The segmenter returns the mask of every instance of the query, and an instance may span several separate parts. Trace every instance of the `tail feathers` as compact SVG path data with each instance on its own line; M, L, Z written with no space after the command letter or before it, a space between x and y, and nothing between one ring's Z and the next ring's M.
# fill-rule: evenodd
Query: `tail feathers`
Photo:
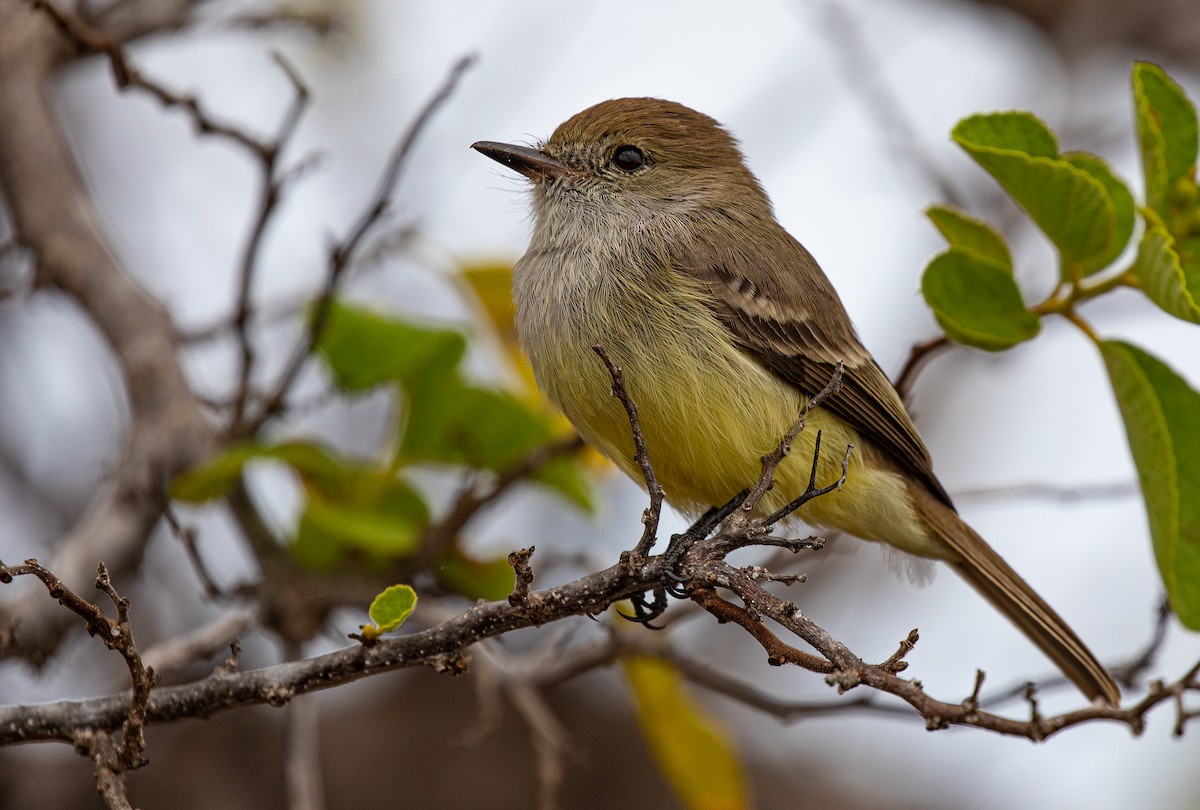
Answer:
M958 573L1025 634L1089 698L1114 706L1119 705L1121 692L1111 676L1062 618L975 532L948 507L923 492L915 493L919 513L927 526L954 552L949 563Z

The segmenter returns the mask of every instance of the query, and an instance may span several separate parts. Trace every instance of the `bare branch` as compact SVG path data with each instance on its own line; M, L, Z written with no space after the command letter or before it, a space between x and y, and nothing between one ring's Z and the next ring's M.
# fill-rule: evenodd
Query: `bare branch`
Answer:
M118 594L104 565L100 563L94 586L110 597L117 609L117 620L109 620L99 607L75 593L50 571L32 558L20 565L6 566L0 561L0 584L10 584L16 577L28 575L36 577L44 584L51 596L70 611L83 619L89 634L100 639L108 648L119 652L125 660L131 676L132 690L127 714L122 723L122 743L114 758L104 763L105 768L115 768L122 771L138 768L145 764L144 752L145 744L143 731L150 691L156 680L155 671L145 666L138 652L128 620L129 600Z
M12 12L30 16L24 23L0 26L0 121L0 189L10 208L15 239L35 256L34 288L61 291L72 298L94 322L117 357L130 405L131 421L123 457L88 515L58 542L49 564L66 585L77 590L84 588L102 558L117 577L137 564L147 536L160 518L156 493L164 480L208 454L216 435L186 381L175 352L174 329L167 311L135 282L116 261L101 224L43 87L57 64L68 56L51 22L22 9ZM3 605L3 624L20 628L0 640L0 655L20 655L38 662L50 655L70 623L67 615L42 599L22 599Z
M946 336L940 336L918 344L914 345L904 366L896 378L894 385L895 389L906 403L910 402L912 391L916 378L935 354L940 353L953 345Z
M229 647L230 642L246 631L257 617L257 610L249 607L238 607L221 614L212 621L182 636L166 640L147 649L142 655L145 665L161 675L195 662L209 658L221 650Z
M108 59L117 87L121 90L134 89L148 94L166 108L182 110L192 120L198 134L218 136L245 149L255 156L270 150L272 144L247 132L239 126L220 120L194 95L175 92L158 82L146 78L129 60L124 51L122 40L94 27L79 16L61 10L50 0L28 0L34 7L44 12L54 23L64 36L85 52L100 53Z
M207 716L244 705L283 705L296 695L327 688L386 671L420 665L455 673L467 667L466 649L477 642L521 627L536 626L574 616L593 614L633 594L656 588L661 580L661 560L653 559L635 573L619 565L543 591L533 591L520 607L504 601L479 603L465 612L428 629L397 638L383 638L371 645L356 645L313 658L248 672L221 670L195 683L152 690L146 709L146 723L164 723L183 717ZM903 699L923 718L929 729L966 725L1039 741L1073 726L1099 720L1117 721L1140 735L1149 711L1164 702L1175 704L1180 729L1197 715L1182 702L1185 694L1200 694L1196 666L1173 684L1152 683L1147 695L1125 708L1096 705L1054 716L1017 720L981 710L969 699L951 704L927 695L918 683L898 677L900 660L912 638L880 665L868 665L788 602L767 593L752 577L720 560L694 563L696 578L714 585L695 589L692 597L720 619L740 624L764 645L772 665L791 663L825 673L828 682L842 692L862 685ZM92 700L0 708L0 745L37 740L71 740L82 730L114 730L130 715L129 694ZM766 628L764 619L774 622L815 648L820 657L795 649ZM746 604L741 609L716 596L714 587L729 590Z
M451 547L467 524L489 505L493 503L515 485L528 479L555 459L576 453L584 447L583 441L577 434L546 443L498 474L487 485L479 486L472 483L461 490L443 517L426 528L417 544L420 549L419 561L428 563L438 559Z
M183 717L205 716L243 706L268 704L280 707L296 696L350 682L378 673L420 665L457 673L468 664L463 651L476 642L523 627L536 626L571 616L599 613L615 602L655 586L661 574L656 560L633 575L617 566L552 588L531 593L528 605L517 608L505 601L480 603L461 614L430 629L397 638L382 638L370 646L357 644L323 655L259 670L240 672L219 671L190 685L154 689L147 708L147 723L164 723ZM111 730L119 727L129 712L129 695L125 694L94 700L70 701L34 706L11 706L0 708L0 745L37 740L69 740L76 730L85 728Z
M293 99L282 119L272 140L257 155L261 170L261 186L256 216L239 267L236 305L233 323L239 348L239 371L231 421L231 432L238 433L245 410L255 358L249 332L252 309L252 287L264 235L288 181L300 175L301 171L279 172L279 157L289 143L308 104L309 91L294 69L278 52L272 57L288 79L293 91Z
M108 810L134 810L128 798L124 781L124 770L118 765L119 755L116 745L109 733L85 729L76 734L72 741L77 751L85 753L93 760L97 789Z
M387 211L402 170L417 139L436 111L450 98L463 74L475 61L473 54L460 58L453 66L440 88L425 104L393 149L375 193L347 234L330 248L325 281L313 307L313 313L307 330L281 375L256 416L245 421L240 432L243 436L252 435L267 421L282 411L286 398L298 375L323 333L332 309L333 298L342 277L369 232L376 227Z

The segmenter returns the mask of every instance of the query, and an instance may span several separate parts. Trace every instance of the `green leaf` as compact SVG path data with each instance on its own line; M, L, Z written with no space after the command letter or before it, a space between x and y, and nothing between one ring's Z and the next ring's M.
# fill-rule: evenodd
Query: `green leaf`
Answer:
M369 616L374 623L378 634L390 632L396 629L406 621L414 610L417 600L416 592L409 585L395 585L386 589L375 597L369 609Z
M1186 627L1200 631L1200 395L1165 364L1137 347L1119 341L1104 341L1100 347L1126 427L1126 431L1145 500L1156 559L1172 608Z
M254 443L235 445L176 476L172 481L170 489L172 498L189 503L202 503L223 496L239 478L246 462L267 452L267 447Z
M424 328L339 302L333 305L328 323L318 346L340 386L350 392L391 382L399 384L404 396L398 460L404 463L423 462L463 465L498 471L516 462L554 435L551 417L507 393L470 384L457 371L466 343L458 332ZM531 478L559 491L570 500L586 508L590 505L590 492L578 469L570 470L561 464L552 464Z
M361 465L337 455L329 449L315 442L301 441L293 441L271 446L264 446L259 456L285 462L297 473L306 486L318 486L326 488L336 487L338 481L350 467L361 469Z
M324 357L340 389L349 392L358 391L395 381L418 385L429 376L455 370L465 350L465 339L456 331L420 327L340 302L335 302L331 308L327 324L316 347Z
M951 249L935 257L925 269L922 279L922 293L948 337L957 342L991 351L1003 350L1036 336L1040 329L1040 320L1026 309L1012 274L1002 266L957 249Z
M515 580L513 567L509 564L506 557L485 561L477 560L454 547L434 568L438 584L444 588L475 600L482 599L496 601L504 599L513 591Z
M951 247L992 262L1012 272L1012 262L1009 250L1003 237L987 223L952 207L935 205L926 209L925 213L948 242Z
M1165 228L1159 224L1148 227L1139 246L1138 254L1132 269L1139 281L1141 290L1164 311L1178 318L1200 324L1200 263L1200 256L1193 255L1186 266L1182 262L1174 241Z
M342 463L325 449L314 443L297 441L271 445L252 441L236 444L176 477L172 484L172 497L186 502L199 503L223 496L241 475L246 463L256 459L270 459L283 462L295 468L303 477L337 476Z
M952 131L952 136L958 143L992 151L1019 153L1027 157L1037 157L1053 159L1058 157L1058 145L1056 136L1045 123L1030 113L1018 111L974 115L960 121Z
M1188 175L1196 161L1200 135L1195 108L1182 89L1159 66L1145 62L1136 62L1133 67L1132 78L1137 128L1145 178L1147 204L1162 216L1166 217L1170 194L1178 180Z
M456 378L440 378L407 392L407 416L400 452L406 460L464 464L487 469L500 469L515 462L552 437L548 423L523 403L507 393L467 384Z
M408 483L386 468L359 467L346 465L338 476L322 480L305 480L308 499L298 532L294 553L305 563L319 568L329 558L323 553L315 557L312 552L317 549L338 549L342 552L355 551L377 558L392 559L409 556L417 550L417 544L429 521L428 509L423 499Z
M746 780L731 735L690 698L676 669L664 661L646 656L633 656L622 659L622 668L633 695L640 727L658 767L684 806L690 810L735 810L751 807Z
M1096 255L1083 263L1082 270L1085 275L1096 272L1108 266L1119 257L1128 244L1134 228L1136 208L1134 199L1127 185L1113 173L1108 164L1097 156L1081 151L1062 154L1063 159L1075 167L1084 171L1103 186L1114 209L1114 229L1112 239L1107 251Z
M358 549L368 553L392 558L408 556L416 550L416 543L425 524L414 515L382 506L374 508L354 506L314 498L309 500L301 523L300 535L312 534L335 546Z
M1110 252L1117 236L1115 207L1104 186L1088 172L1057 156L1055 137L1042 122L1029 113L1009 112L973 116L962 121L953 129L952 138L995 178L1011 197L1018 203L1058 249L1063 259L1063 276L1070 279L1072 268L1092 267Z

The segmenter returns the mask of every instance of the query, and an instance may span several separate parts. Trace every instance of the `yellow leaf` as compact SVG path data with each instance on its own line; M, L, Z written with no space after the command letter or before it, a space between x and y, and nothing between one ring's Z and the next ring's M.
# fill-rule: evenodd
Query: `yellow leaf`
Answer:
M466 288L466 297L472 300L495 335L507 357L523 382L523 390L518 395L531 402L539 402L547 412L554 414L564 433L572 429L569 423L546 399L538 390L532 369L519 343L515 322L515 307L511 294L512 278L511 263L478 261L462 263L458 273ZM580 458L591 469L611 469L611 465L597 452L589 446Z
M510 361L517 370L526 386L527 393L536 390L532 369L519 345L515 323L515 308L511 294L512 276L510 264L498 262L480 262L476 263L465 263L460 267L459 275L469 290L479 309L488 322Z
M750 806L747 784L735 746L727 730L699 706L684 689L682 678L670 663L648 656L636 656L622 660L622 667L632 692L641 730L660 770L685 807L691 810L743 810Z

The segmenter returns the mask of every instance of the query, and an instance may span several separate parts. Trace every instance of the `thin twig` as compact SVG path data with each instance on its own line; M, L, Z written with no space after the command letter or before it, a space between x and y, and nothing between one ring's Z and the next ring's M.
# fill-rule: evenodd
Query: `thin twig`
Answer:
M1074 504L1092 500L1107 501L1117 498L1139 495L1139 487L1133 480L1108 483L1065 485L1048 482L1042 482L961 489L957 489L952 493L955 503L961 505L969 501L974 503L1005 502L1016 500L1041 500L1067 504Z
M164 493L161 499L163 517L169 529L181 542L193 570L200 582L206 596L211 599L223 596L224 592L216 582L202 560L197 544L197 536L196 529L192 526L185 526L176 512L169 498Z
M946 336L940 336L918 344L914 345L905 364L896 378L894 386L904 402L909 402L916 378L935 354L939 353L953 345Z
M260 190L256 215L239 266L237 286L237 301L233 322L239 350L238 378L230 426L230 433L240 434L240 421L244 416L255 359L253 344L250 338L249 327L253 311L252 290L264 236L288 181L300 175L303 169L279 173L279 159L295 132L309 101L309 90L290 63L280 53L272 53L273 58L289 81L293 92L293 99L281 120L273 137L257 155L260 165ZM301 167L309 165L307 161L302 161Z
M638 566L646 559L656 540L665 493L657 479L650 460L640 422L637 406L625 387L622 368L616 365L602 345L596 344L592 348L604 363L609 372L612 382L611 395L620 401L630 421L633 442L635 447L634 460L640 469L650 500L649 506L642 516L644 529L641 537L627 559L629 565Z
M157 676L141 659L128 622L129 600L117 592L103 563L98 566L95 587L109 596L117 609L117 620L108 619L101 608L73 592L52 572L33 559L27 559L22 565L7 566L0 562L0 584L10 584L15 577L29 575L40 580L54 599L83 620L90 636L97 637L110 649L118 651L124 659L131 676L132 689L126 714L122 721L122 741L115 759L104 766L125 771L145 765L144 751L145 745L144 730L150 693Z
M108 733L103 731L83 730L75 736L73 742L76 750L87 754L93 761L97 789L108 810L133 810L126 791L124 776L125 771L119 764L120 757L116 743Z
M221 614L210 622L179 636L170 638L153 645L141 655L147 667L162 675L214 656L247 630L257 618L258 610L251 607L236 607Z
M242 435L253 435L265 423L283 410L285 401L301 370L322 336L332 310L334 296L341 280L365 237L380 221L387 212L398 180L417 139L435 113L452 95L465 71L474 64L475 56L466 54L453 65L441 86L422 108L392 150L376 191L345 237L330 247L325 280L313 306L313 312L307 329L273 388L254 417L243 421Z
M808 485L802 494L761 521L761 527L770 527L796 511L803 506L816 498L826 495L836 490L840 490L845 483L848 473L850 460L854 445L848 445L842 460L840 476L830 484L820 487L816 486L820 450L821 432L818 432L814 444L814 455Z
M144 752L145 747L144 728L150 691L158 679L153 669L146 666L140 656L129 624L128 613L130 606L128 598L119 595L112 583L106 568L102 562L98 567L96 586L110 597L117 609L117 620L109 633L119 638L119 644L110 645L121 653L125 660L131 676L132 692L129 715L122 727L122 740L119 752L119 760L122 766L128 770L140 767L146 763Z
M469 484L460 491L444 516L426 528L417 544L420 549L420 561L430 563L441 558L457 539L462 531L484 508L493 503L515 485L528 479L556 459L577 453L584 445L582 438L577 435L571 435L542 445L500 472L485 486Z
M830 397L835 395L840 391L844 377L844 362L838 361L829 382L814 396L808 399L797 418L772 452L763 457L759 479L744 499L741 507L743 514L747 516L752 513L765 493L773 487L776 468L790 453L795 439L805 427L808 415ZM818 432L813 462L815 470L820 448L820 432ZM811 480L809 489L813 489Z
M1160 600L1155 612L1155 622L1151 637L1142 651L1125 665L1116 665L1108 669L1118 681L1128 689L1132 689L1144 674L1156 661L1166 639L1168 626L1173 615L1168 598L1164 595Z
M219 136L247 150L257 156L270 149L270 142L257 137L236 125L224 122L212 114L195 95L174 92L158 82L146 78L129 60L124 51L122 41L91 25L79 16L61 10L50 0L29 0L33 7L46 13L64 35L83 50L103 54L108 60L119 90L135 89L148 94L165 107L182 110L192 121L198 134Z

